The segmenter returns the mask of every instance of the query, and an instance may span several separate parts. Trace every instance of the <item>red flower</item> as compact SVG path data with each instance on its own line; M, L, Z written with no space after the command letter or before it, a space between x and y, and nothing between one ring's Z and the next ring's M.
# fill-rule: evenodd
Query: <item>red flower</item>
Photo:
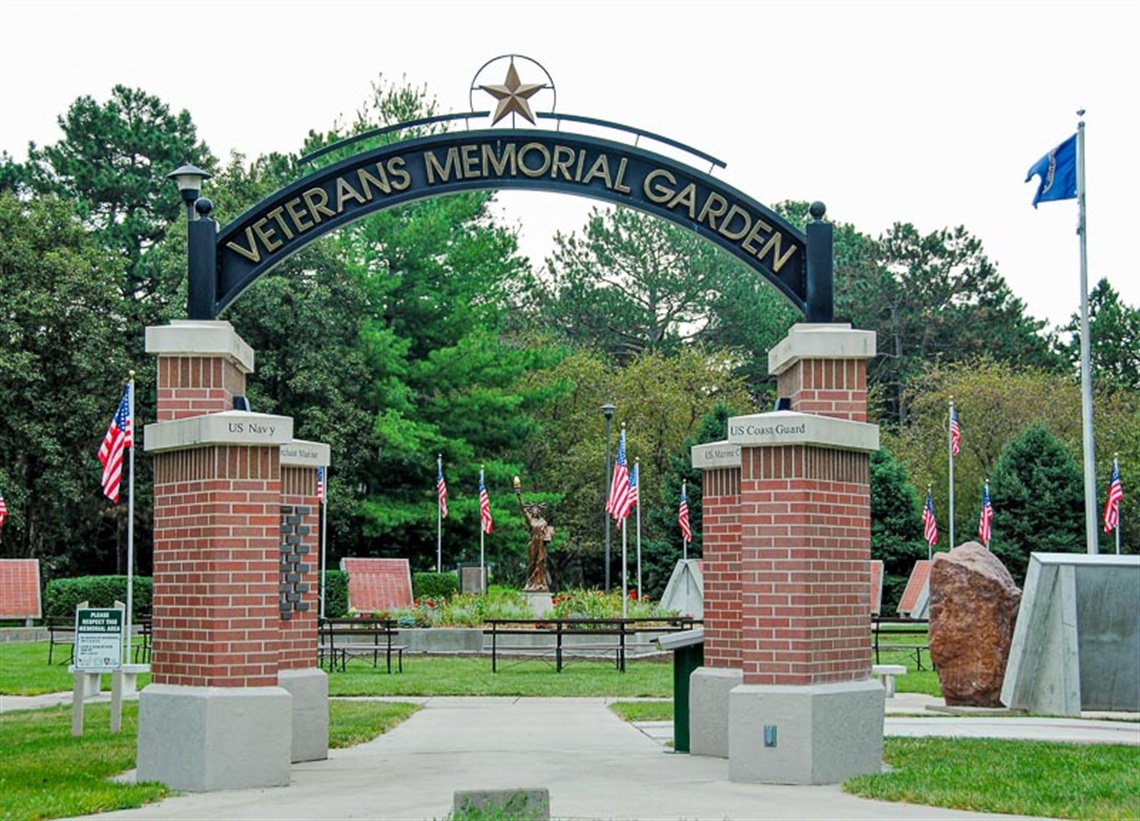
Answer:
M635 589L630 589L629 592L629 597L630 599L635 601L637 600L637 596L636 591Z

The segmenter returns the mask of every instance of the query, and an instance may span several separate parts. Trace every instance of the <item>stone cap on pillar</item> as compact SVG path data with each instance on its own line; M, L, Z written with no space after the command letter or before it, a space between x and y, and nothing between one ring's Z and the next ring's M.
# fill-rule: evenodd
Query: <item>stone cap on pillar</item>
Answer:
M876 335L874 331L853 330L849 323L800 323L792 326L787 336L769 351L769 374L778 375L802 360L868 360L876 356Z
M774 411L765 413L729 418L728 423L728 444L751 447L777 447L789 445L805 445L835 449L865 452L879 451L879 429L877 425L837 418L787 411Z
M252 373L254 369L254 351L235 331L227 320L173 320L170 325L146 327L146 351L157 356L192 356L226 358L233 362L242 373Z
M145 451L150 452L160 452L212 445L285 445L293 442L293 419L289 417L239 411L228 411L145 425Z
M740 444L722 441L691 446L692 467L699 469L736 468L741 467L741 448Z
M282 467L328 467L331 463L331 449L328 444L303 440L294 440L281 446L280 453L280 463Z

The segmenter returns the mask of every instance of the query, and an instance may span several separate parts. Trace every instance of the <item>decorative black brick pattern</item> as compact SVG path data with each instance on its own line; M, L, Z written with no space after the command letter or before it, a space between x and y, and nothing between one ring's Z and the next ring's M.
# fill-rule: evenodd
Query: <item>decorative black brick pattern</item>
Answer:
M280 571L281 577L279 585L280 611L282 620L290 620L294 611L308 611L310 604L302 600L302 594L309 592L310 584L300 581L311 569L311 565L304 562L305 557L310 551L310 547L303 543L303 537L308 536L311 528L300 523L312 512L310 507L282 505L281 510L280 535Z

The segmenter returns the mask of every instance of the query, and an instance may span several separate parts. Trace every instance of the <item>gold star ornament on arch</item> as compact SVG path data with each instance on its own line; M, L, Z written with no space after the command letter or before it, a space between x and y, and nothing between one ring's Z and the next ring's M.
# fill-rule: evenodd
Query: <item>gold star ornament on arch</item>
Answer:
M535 118L528 101L532 96L543 88L543 84L522 84L512 60L505 81L502 85L481 85L480 89L486 92L499 101L495 112L493 116L492 125L496 124L509 114L517 113L531 123L536 124Z

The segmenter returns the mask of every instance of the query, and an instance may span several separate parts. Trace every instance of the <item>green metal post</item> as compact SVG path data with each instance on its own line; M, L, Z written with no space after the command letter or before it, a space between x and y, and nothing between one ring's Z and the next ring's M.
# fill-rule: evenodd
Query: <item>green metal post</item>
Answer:
M703 642L674 649L674 751L680 753L688 753L690 749L690 711L689 707L690 675L703 664Z

